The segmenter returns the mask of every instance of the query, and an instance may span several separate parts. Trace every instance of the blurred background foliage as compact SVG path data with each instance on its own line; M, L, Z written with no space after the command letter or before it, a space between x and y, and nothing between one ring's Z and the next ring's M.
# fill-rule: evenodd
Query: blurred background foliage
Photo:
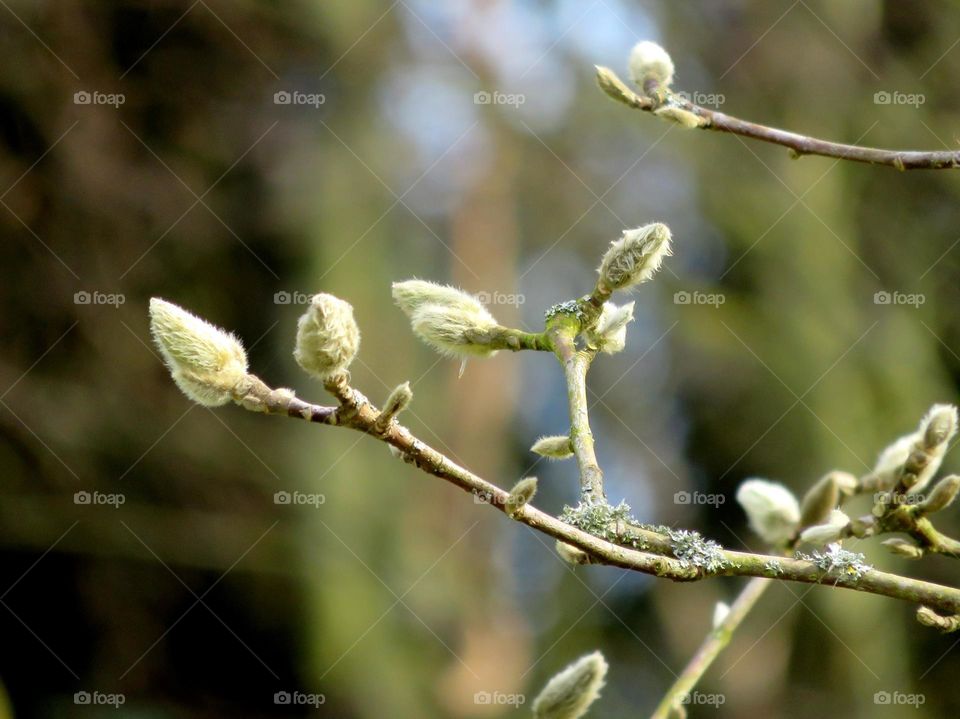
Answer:
M567 424L560 372L548 356L504 356L460 367L420 346L390 299L389 282L417 275L487 293L503 322L537 329L547 305L588 291L599 255L622 228L661 219L675 230L675 255L656 281L641 288L625 353L596 362L590 381L598 448L612 500L626 499L640 518L699 530L731 547L756 546L732 495L748 476L775 477L799 492L830 468L864 472L885 443L912 428L932 402L956 402L959 367L957 174L896 171L815 158L792 161L783 149L674 127L609 102L593 85L594 63L623 71L628 50L638 39L658 39L676 59L679 89L723 96L725 112L830 139L901 148L957 148L960 8L946 1L558 1L352 2L3 0L0 16L6 71L0 75L0 260L4 269L0 387L1 677L16 717L80 716L75 691L123 692L122 716L494 717L525 714L509 706L478 704L477 692L530 695L574 657L600 647L613 668L596 717L635 717L649 712L708 629L714 604L737 593L739 580L673 585L599 566L570 570L555 557L551 542L390 457L385 448L353 434L226 409L211 413L179 395L150 346L145 303L158 294L245 337L255 373L321 402L324 392L299 372L290 356L301 297L321 289L352 301L364 336L354 384L376 400L407 379L417 395L407 423L424 439L502 487L531 472L541 478L538 506L554 513L576 498L572 465L539 463L526 450L538 434L563 432ZM690 707L693 717L957 716L955 640L918 627L907 604L814 587L777 586L769 593L700 687L726 696L722 707ZM959 566L940 557L909 564L862 545L874 564L956 586ZM277 691L324 694L319 710L274 704ZM921 693L923 707L877 707L877 691ZM323 493L319 509L274 504L277 491ZM76 505L75 491L122 493L122 507ZM75 103L81 91L124 94L122 106ZM922 306L877 304L881 291L923 294ZM77 292L122 293L120 306L77 303ZM323 94L316 106L275 103L274 92ZM923 104L876 104L876 92L923 94ZM681 292L721 293L721 306L677 303ZM719 506L687 503L676 492L719 494ZM960 531L955 513L940 522Z

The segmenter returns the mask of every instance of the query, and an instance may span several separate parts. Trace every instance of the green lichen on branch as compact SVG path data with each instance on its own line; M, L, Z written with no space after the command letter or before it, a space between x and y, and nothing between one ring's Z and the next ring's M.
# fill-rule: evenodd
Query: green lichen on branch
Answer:
M874 568L865 562L865 555L843 549L838 543L828 545L824 552L816 550L811 554L797 552L796 558L811 562L826 573L836 573L842 575L847 575L858 580Z

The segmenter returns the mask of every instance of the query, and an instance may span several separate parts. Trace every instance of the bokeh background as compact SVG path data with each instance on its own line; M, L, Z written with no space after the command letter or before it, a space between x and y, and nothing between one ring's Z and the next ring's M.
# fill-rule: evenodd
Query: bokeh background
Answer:
M384 447L355 434L241 411L194 407L175 389L150 344L145 306L154 294L178 303L245 338L255 373L321 402L323 389L299 372L290 353L304 296L323 289L353 302L364 336L354 384L376 400L409 379L416 399L405 420L422 438L502 487L529 473L541 478L537 506L555 513L576 497L573 465L538 463L527 448L539 434L563 432L567 424L561 373L548 355L503 355L460 368L419 344L390 298L389 282L417 275L485 293L502 322L535 329L549 304L587 292L602 249L625 228L661 219L675 231L675 254L657 280L640 289L626 352L596 361L590 380L594 427L611 500L627 499L641 519L698 529L730 547L757 547L732 496L746 476L774 477L800 492L828 469L866 472L883 445L912 428L932 402L956 402L960 373L958 176L950 171L906 173L812 157L792 161L784 149L675 127L609 102L592 83L594 63L624 71L629 48L643 38L669 47L677 66L677 86L743 117L831 139L900 148L957 148L960 6L946 1L698 0L287 2L204 0L0 0L4 71L0 76L0 328L0 677L5 687L2 717L522 717L545 680L580 654L601 648L611 665L610 682L592 716L633 717L647 715L708 630L715 602L732 598L742 583L733 578L680 586L604 567L568 568L555 556L551 542L391 457ZM699 687L724 704L690 707L692 717L950 716L959 712L957 639L920 628L908 604L826 588L774 586ZM907 564L868 543L858 546L876 566L957 585L960 566L940 557ZM123 695L122 707L76 705L83 691ZM922 707L876 705L883 691L923 696ZM323 496L317 507L275 504L276 491ZM712 494L713 504L686 502L679 492ZM276 692L323 705L277 704ZM960 531L955 511L939 520L946 530ZM97 503L77 504L76 492L97 493Z

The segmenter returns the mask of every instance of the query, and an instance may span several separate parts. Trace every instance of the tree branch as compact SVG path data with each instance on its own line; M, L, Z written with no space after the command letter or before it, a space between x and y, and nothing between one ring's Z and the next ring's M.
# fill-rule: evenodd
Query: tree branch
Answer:
M669 118L671 108L693 114L689 127L729 133L787 147L798 157L804 155L816 155L877 165L890 166L902 171L916 169L952 169L960 167L960 151L909 151L891 150L838 143L807 136L751 122L694 104L675 92L657 87L655 83L648 83L648 95L642 95L633 91L609 68L597 66L597 81L602 90L613 99L635 109L655 114L659 112Z

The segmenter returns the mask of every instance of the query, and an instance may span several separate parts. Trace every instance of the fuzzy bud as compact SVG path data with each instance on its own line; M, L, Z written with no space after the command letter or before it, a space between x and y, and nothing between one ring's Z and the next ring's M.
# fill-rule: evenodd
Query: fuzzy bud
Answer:
M393 284L393 296L397 304L410 318L413 330L421 339L442 354L450 356L490 356L496 352L483 338L500 327L495 319L476 298L458 289L420 280L410 280Z
M506 500L505 507L508 515L512 517L516 516L520 509L532 500L536 493L537 489L538 481L536 477L527 477L517 482L511 490Z
M596 77L598 85L607 95L613 99L631 105L636 98L635 94L627 87L613 71L606 67L600 66L595 66L597 72Z
M553 459L562 459L571 457L573 454L573 449L569 436L545 436L538 439L530 449L536 454Z
M801 515L800 526L804 528L819 524L829 516L831 511L837 507L840 497L840 488L833 473L829 473L820 479L804 496L801 503Z
M784 545L794 534L800 523L800 509L797 501L793 494L781 484L759 479L749 479L741 484L737 492L736 498L746 512L751 529L767 543L774 546Z
M376 421L376 427L381 431L386 429L394 418L408 407L412 401L413 395L409 382L404 382L393 389L385 402L382 410Z
M631 301L625 305L619 306L611 302L604 302L594 329L588 333L588 338L591 345L598 348L605 353L612 354L622 351L625 346L627 324L633 320L633 312L635 303Z
M652 112L656 116L678 124L687 129L692 129L705 126L707 121L702 117L693 112L674 105L665 105Z
M651 41L643 41L636 44L631 51L628 62L629 72L631 78L641 89L645 89L647 82L652 81L665 88L669 87L673 81L674 71L674 64L668 52L658 44Z
M360 341L360 332L354 319L352 305L330 294L321 293L313 296L306 312L299 320L294 356L297 362L304 370L325 382L344 372L356 356Z
M922 557L924 553L923 549L912 542L899 538L891 538L881 542L881 544L887 547L889 551L900 556L911 559L918 559Z
M555 544L555 550L562 559L569 564L578 565L588 564L590 561L589 555L581 549L573 545L557 540Z
M594 652L577 660L551 679L533 702L532 707L534 719L578 719L584 716L591 705L599 696L599 691L603 687L608 666L601 652Z
M800 536L801 541L820 546L825 546L835 542L847 536L846 531L851 519L842 511L834 508L830 513L825 523L809 527L802 532Z
M669 228L661 223L652 223L635 229L624 230L620 238L612 242L604 256L598 270L600 283L610 291L628 288L649 280L661 265L664 257L671 255L670 243L671 235Z
M716 603L714 610L712 621L712 627L715 629L719 628L730 612L730 606L724 602L721 601Z
M957 431L957 408L951 405L939 404L933 406L921 423L924 435L924 442L926 447L931 448L944 444L950 441Z
M158 298L151 298L149 308L151 333L177 386L193 401L206 406L221 406L234 398L236 388L247 377L247 359L243 346L236 337L173 304Z
M957 631L960 627L960 615L941 616L929 608L922 605L917 611L916 617L918 622L925 626L936 628L945 633Z
M946 508L955 500L960 489L960 476L951 475L938 482L932 489L922 503L917 506L917 515L925 515L934 513L942 510Z

